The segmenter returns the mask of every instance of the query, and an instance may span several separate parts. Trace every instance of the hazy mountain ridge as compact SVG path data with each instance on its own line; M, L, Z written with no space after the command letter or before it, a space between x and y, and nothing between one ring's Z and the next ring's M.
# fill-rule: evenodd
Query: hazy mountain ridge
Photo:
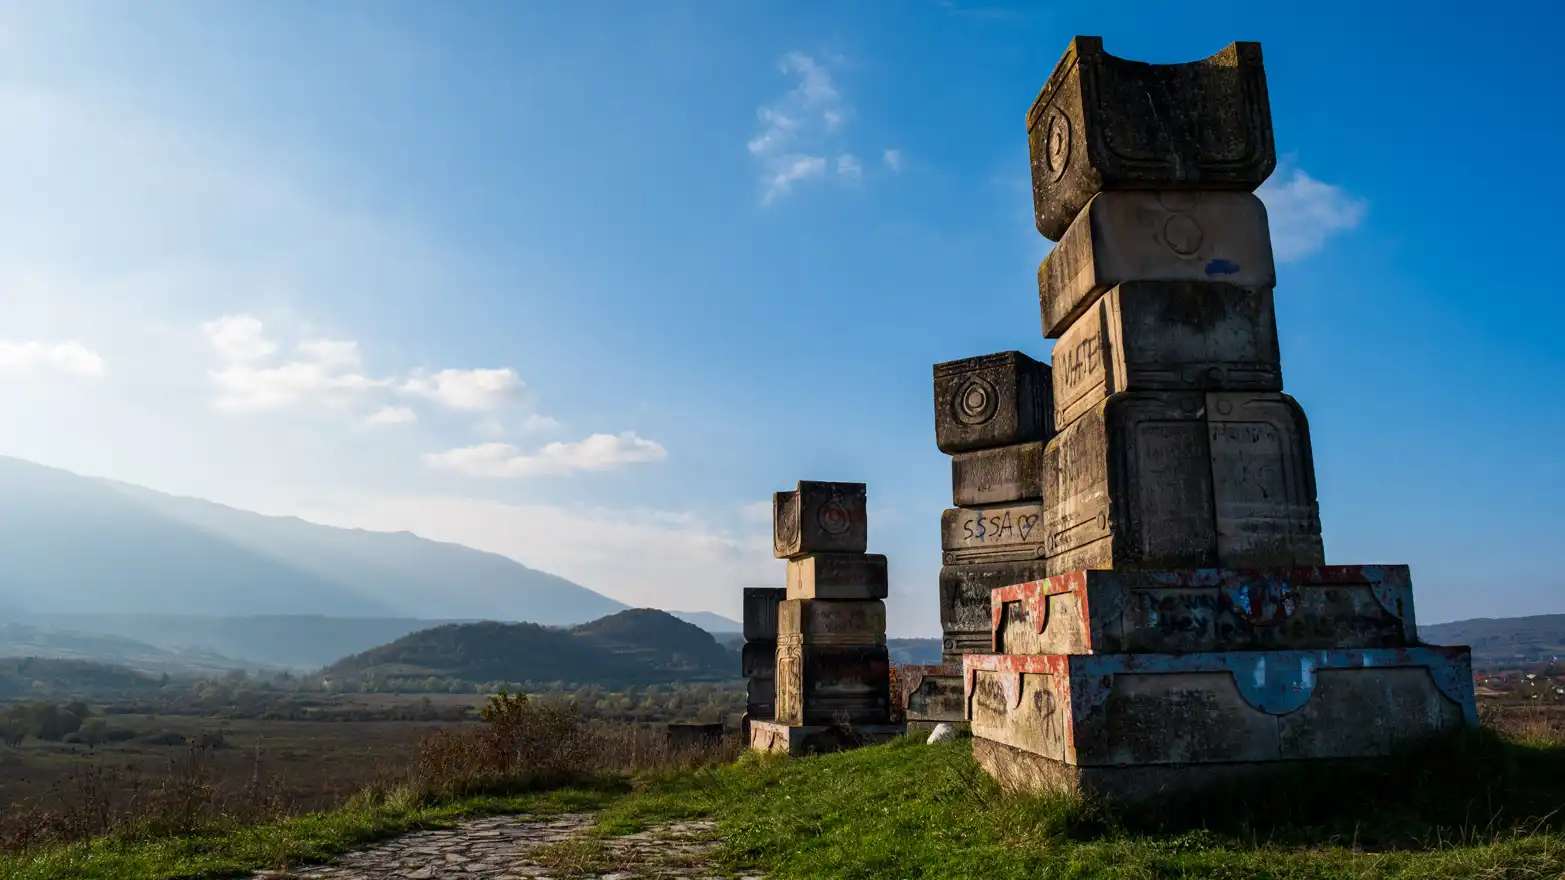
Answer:
M1565 613L1511 618L1481 618L1419 626L1419 639L1428 643L1446 645L1467 645L1472 648L1474 666L1483 669L1518 666L1549 661L1557 657L1565 657Z
M629 607L557 576L537 571L500 555L420 538L407 532L385 533L317 525L292 517L270 517L196 499L174 497L136 486L82 476L12 458L0 457L0 596L0 609L11 616L90 612L100 615L167 614L219 617L266 615L322 615L341 618L478 619L522 620L551 625L571 625L596 619Z

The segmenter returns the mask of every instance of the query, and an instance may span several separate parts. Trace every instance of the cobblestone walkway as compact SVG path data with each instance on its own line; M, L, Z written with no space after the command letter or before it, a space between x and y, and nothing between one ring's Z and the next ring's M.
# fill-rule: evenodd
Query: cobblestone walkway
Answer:
M470 880L564 880L584 877L599 880L636 880L640 878L718 878L731 876L715 871L706 859L718 844L712 822L675 823L616 838L601 839L587 835L594 822L592 814L569 814L546 817L492 817L465 822L457 828L410 833L343 856L335 863L298 869L289 873L261 872L253 880L282 880L286 878L310 878L314 880L438 880L443 877Z

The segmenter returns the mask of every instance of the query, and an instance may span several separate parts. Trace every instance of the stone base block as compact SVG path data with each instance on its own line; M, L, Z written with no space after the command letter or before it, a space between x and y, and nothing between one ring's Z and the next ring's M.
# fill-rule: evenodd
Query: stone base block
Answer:
M1377 757L1387 754L1399 743L1477 721L1469 649L1423 646L1410 648L1321 651L1251 651L1191 654L969 655L964 658L966 708L974 735L1077 769L1156 765L1175 766Z
M790 725L778 722L752 719L749 725L749 744L751 749L797 756L838 751L885 742L905 734L907 730L906 724L885 724L842 727L830 725Z
M945 665L905 665L897 667L903 709L908 722L965 722L965 698L962 666L958 663Z
M960 508L1012 503L1042 498L1042 466L1044 445L1042 441L955 454L952 458L953 503Z
M748 641L741 648L741 676L747 678L771 678L774 674L776 650L776 640L765 640L763 641Z
M1052 381L1049 367L1018 351L1007 351L937 364L933 367L936 440L939 450L949 455L981 449L1048 440L1053 431Z
M1417 642L1409 568L1402 565L1255 569L1219 569L1162 570L1148 569L1086 570L1027 583L997 588L991 592L992 649L978 653L1015 654L1193 653L1215 651L1410 647Z
M794 558L805 554L832 552L862 554L867 549L866 488L864 484L800 480L794 491L774 493L773 511L774 555L778 558Z
M758 587L743 588L743 636L748 641L774 642L777 635L777 605L787 598L786 588Z
M957 647L955 643L963 641L962 634L971 634L973 649L981 653L991 652L984 645L992 625L990 593L995 588L1042 579L1048 575L1046 562L1041 558L1026 562L1010 562L967 565L946 565L941 568L938 581L940 621L945 637L943 649L946 653L969 653L968 647Z
M1313 772L1330 773L1335 771L1361 769L1371 766L1375 759L1339 759L1103 767L1079 767L985 738L973 736L973 752L976 762L1005 790L1018 793L1041 793L1051 791L1079 792L1119 807L1145 807L1220 790L1238 784L1253 783L1308 768Z
M886 608L883 600L852 600L788 599L779 604L779 645L792 641L813 647L838 646L885 645Z

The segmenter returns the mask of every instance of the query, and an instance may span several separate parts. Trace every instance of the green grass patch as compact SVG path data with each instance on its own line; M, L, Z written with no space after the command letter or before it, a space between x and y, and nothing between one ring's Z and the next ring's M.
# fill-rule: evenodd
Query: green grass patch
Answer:
M652 779L634 793L610 804L600 817L599 833L621 834L679 818L714 817L726 842L716 858L729 870L764 869L772 878L983 878L989 880L1064 878L1289 878L1533 878L1565 876L1565 840L1559 814L1565 803L1565 751L1522 746L1482 734L1417 750L1354 773L1311 773L1251 790L1236 790L1148 815L1120 816L1076 796L1007 796L972 760L970 739L930 746L908 739L882 746L801 760L754 756L715 770Z
M7 880L154 880L243 876L253 871L323 861L378 840L417 830L451 827L464 818L489 814L525 813L539 815L597 809L624 791L622 786L608 784L601 787L568 788L550 792L513 795L481 795L436 805L392 793L373 802L358 801L336 811L309 814L253 826L213 827L185 833L162 834L149 831L119 835L0 858L0 878Z

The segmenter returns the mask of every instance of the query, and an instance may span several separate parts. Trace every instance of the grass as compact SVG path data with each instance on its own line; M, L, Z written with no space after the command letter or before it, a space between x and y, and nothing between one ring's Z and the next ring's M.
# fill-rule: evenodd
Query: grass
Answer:
M598 811L598 822L588 835L539 848L532 857L561 876L612 867L628 858L626 836L685 819L713 819L721 842L709 860L728 871L764 871L771 878L1111 878L1123 880L1190 878L1352 878L1559 878L1565 872L1565 715L1529 712L1485 716L1497 726L1412 750L1363 770L1307 773L1137 816L1120 815L1080 797L1006 795L975 765L967 739L931 746L910 738L881 746L800 760L750 754L734 761L734 743L704 754L672 754L654 732L581 728L553 710L502 699L492 702L487 725L425 739L403 776L375 781L331 809L301 814L189 810L200 780L176 776L162 799L148 800L142 817L83 834L90 825L61 825L71 834L29 840L0 858L0 878L110 880L219 877L322 860L404 831L442 827L479 814Z
M888 745L798 761L756 756L713 770L662 777L611 803L600 816L599 833L616 835L674 819L715 817L726 843L717 863L734 870L764 868L772 878L1086 878L1290 878L1553 878L1565 876L1565 837L1558 812L1565 803L1565 754L1557 747L1519 745L1489 734L1441 744L1396 759L1358 778L1312 774L1255 791L1237 792L1132 822L1075 796L1006 796L972 761L970 740L929 746L907 739Z

